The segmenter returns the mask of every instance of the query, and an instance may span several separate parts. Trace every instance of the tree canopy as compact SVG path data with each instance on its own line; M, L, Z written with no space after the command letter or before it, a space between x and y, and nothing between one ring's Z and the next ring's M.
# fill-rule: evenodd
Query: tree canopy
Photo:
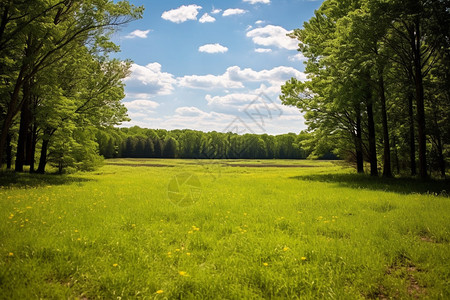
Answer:
M425 178L435 171L444 176L450 153L450 141L448 116L450 115L449 80L450 1L425 1L369 0L349 1L325 0L312 18L300 29L295 30L289 35L299 41L299 49L307 59L305 70L309 79L303 83L293 78L283 85L281 99L284 104L296 106L305 113L305 118L311 132L315 138L317 147L330 142L337 145L342 157L355 161L359 172L364 172L364 161L370 162L370 173L377 177L379 168L383 168L383 176L389 177L396 173L408 172L412 175L416 175L416 161L418 161L420 177Z
M99 159L96 153L95 130L99 128L118 124L127 119L125 107L120 102L124 96L122 80L127 76L130 62L111 59L109 54L120 49L108 39L117 27L142 17L143 7L136 7L125 1L99 0L26 0L8 0L0 2L0 121L1 125L0 146L0 163L7 162L7 168L11 167L12 162L13 146L15 150L15 171L23 171L23 165L30 165L30 170L44 173L47 162L54 164L61 170L67 167L86 168ZM40 150L39 167L35 170L35 153Z

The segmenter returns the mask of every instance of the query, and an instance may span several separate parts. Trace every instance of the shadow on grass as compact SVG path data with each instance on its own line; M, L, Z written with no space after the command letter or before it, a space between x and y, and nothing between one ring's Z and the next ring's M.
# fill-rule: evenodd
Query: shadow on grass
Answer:
M374 178L367 175L355 174L319 174L315 175L310 175L290 177L292 179L333 183L338 184L339 186L357 189L363 189L392 192L403 194L411 194L411 193L439 195L448 197L450 193L450 180L421 180L413 178Z
M92 181L92 179L87 179L74 176L65 175L45 174L18 173L7 171L0 171L0 188L30 188L53 185L62 185L76 183L80 184L84 182Z

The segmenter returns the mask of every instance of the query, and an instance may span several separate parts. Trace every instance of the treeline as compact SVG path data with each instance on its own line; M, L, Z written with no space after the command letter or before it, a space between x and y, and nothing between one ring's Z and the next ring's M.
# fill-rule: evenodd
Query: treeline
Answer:
M299 40L299 49L307 59L305 63L309 80L303 83L293 78L282 87L282 103L297 107L305 113L305 118L318 152L333 146L341 156L356 162L358 172L364 172L365 164L369 165L371 175L378 176L379 168L387 178L396 174L414 175L418 172L421 178L426 178L434 173L444 177L449 163L450 146L450 1L400 0L365 0L353 1L325 0L314 16L300 29L295 30L290 36Z
M265 134L261 135L253 134L238 135L233 133L209 132L208 133L192 130L174 130L170 131L158 129L158 130L134 127L130 128L112 128L108 130L98 131L97 136L100 154L107 158L185 158L208 159L271 159L275 158L284 159L296 159L307 158L311 153L310 149L300 146L307 138L308 134L302 133L298 135L293 133L274 136ZM327 153L319 158L333 159L337 157L331 153Z
M31 172L44 173L47 163L54 165L61 173L64 168L90 169L101 161L95 139L96 132L100 128L116 125L127 119L126 109L120 101L124 98L123 79L128 75L130 63L109 58L109 54L118 50L117 46L110 41L109 37L117 27L142 16L143 8L130 5L127 1L61 0L49 0L45 1L33 0L0 0L0 164L19 172L24 170L24 165L29 165Z

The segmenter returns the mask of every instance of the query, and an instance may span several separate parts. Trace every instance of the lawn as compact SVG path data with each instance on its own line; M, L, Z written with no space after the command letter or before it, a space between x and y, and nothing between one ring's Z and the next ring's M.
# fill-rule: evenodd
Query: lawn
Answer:
M110 160L98 171L65 176L0 173L0 299L50 298L111 299L123 298L168 299L317 298L359 299L370 298L450 298L450 223L449 182L423 182L407 179L376 180L354 174L354 170L333 162L275 160L257 161L227 160Z

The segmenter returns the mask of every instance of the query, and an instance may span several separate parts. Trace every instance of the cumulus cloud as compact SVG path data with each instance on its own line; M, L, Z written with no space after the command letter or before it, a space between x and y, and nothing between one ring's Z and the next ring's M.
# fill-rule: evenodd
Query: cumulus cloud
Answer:
M257 3L266 4L270 4L270 0L243 0L243 2L247 2L251 4L259 4Z
M229 8L231 9L226 9L223 13L222 15L225 17L226 16L237 15L241 14L245 14L247 11L243 9L235 8L233 9Z
M132 126L136 125L149 128L177 129L188 128L206 131L216 130L222 132L240 130L245 130L241 133L251 132L276 134L291 131L295 127L297 132L305 127L303 118L297 108L282 106L279 97L282 84L291 77L295 77L300 80L306 80L305 74L291 67L281 66L270 69L256 70L234 66L228 68L223 74L215 75L192 75L175 78L172 74L163 72L160 63L152 63L145 66L133 64L131 75L125 79L127 96L123 103L128 109L128 113L132 121L124 123L123 126ZM187 105L179 107L171 111L164 111L155 100L155 96L172 94L175 87L206 90L208 94L204 98L207 109Z
M137 99L132 101L123 103L127 109L128 111L128 115L132 120L136 120L141 119L141 120L150 118L149 116L155 113L155 109L159 106L159 103L146 99Z
M207 13L206 13L204 14L203 14L201 18L199 20L200 23L208 23L215 22L216 20L215 18L211 16Z
M210 112L204 111L196 107L178 107L175 111L174 115L165 119L165 120L158 122L158 126L163 128L172 129L181 129L188 128L196 130L209 131L215 130L216 131L223 131L223 129L227 127L227 125L231 123L235 117L234 115L215 112L214 111Z
M261 20L257 20L255 23L256 25L260 25L264 23L265 22Z
M183 87L208 90L221 89L241 89L245 87L244 83L251 82L265 82L271 85L280 85L290 78L294 77L300 80L306 80L306 75L296 69L291 67L281 66L268 70L256 71L250 68L241 69L239 66L234 66L227 68L226 72L220 75L214 75L210 74L206 75L191 75L182 77L178 79L178 85Z
M127 108L129 110L152 110L156 109L159 105L157 102L146 99L137 99L129 102L125 102L124 104Z
M223 9L213 9L211 12L211 14L217 14L223 11L221 10Z
M167 95L172 93L176 80L172 74L164 72L162 72L162 66L158 63L151 63L144 66L136 64L132 64L131 69L131 73L128 77L124 79L126 86L127 91L130 91L134 93L145 93L151 95Z
M199 52L212 53L210 54L217 53L224 53L228 51L228 48L217 43L213 44L206 44L204 45L199 47Z
M294 61L305 61L308 59L302 54L304 53L299 53L295 55L289 57L289 60Z
M130 39L137 38L147 38L148 34L151 30L150 29L148 30L136 30L128 34L128 35L124 37Z
M190 75L179 78L178 83L179 86L184 87L198 89L210 90L217 89L229 89L244 88L244 86L241 82L237 82L233 81L226 77L226 75L222 75L218 76L209 74L210 75Z
M192 117L196 116L200 116L205 114L206 113L196 107L180 107L175 110L175 113L180 116L192 116Z
M241 69L239 66L234 66L228 68L225 74L230 80L240 82L262 82L264 81L272 83L279 82L284 82L290 78L294 77L300 80L306 80L306 75L296 69L291 67L281 66L268 70L256 71L250 68Z
M255 52L260 53L268 53L272 52L272 49L264 48L257 48L256 47Z
M254 29L248 32L247 32L246 36L251 38L254 43L261 46L267 46L265 47L273 46L277 47L281 49L295 50L298 48L297 41L287 36L289 31L280 26L268 25L267 26L259 28Z
M164 19L175 23L181 23L190 20L197 20L197 16L199 12L199 10L203 8L202 7L197 5L192 4L194 5L183 5L178 8L163 12L164 13L160 16Z
M209 94L205 96L205 100L207 101L209 106L213 106L216 108L239 107L241 108L255 99L256 95L251 93L231 93L233 94L228 94L224 96L212 96Z

